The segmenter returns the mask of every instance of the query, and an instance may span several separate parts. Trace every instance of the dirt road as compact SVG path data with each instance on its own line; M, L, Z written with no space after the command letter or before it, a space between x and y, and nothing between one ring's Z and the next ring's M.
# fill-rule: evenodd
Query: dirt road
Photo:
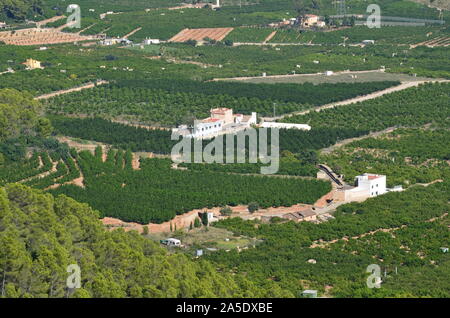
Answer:
M329 154L331 153L338 148L351 143L351 142L368 138L381 136L381 135L393 132L393 131L398 128L392 127L390 127L384 130L370 133L369 134L358 137L350 138L342 140L331 146L326 148L321 149L320 152L322 154Z
M80 91L85 89L94 88L95 86L108 84L110 82L102 80L95 83L90 82L84 85L64 90L62 90L42 95L35 97L36 100L48 99L59 95L66 94L72 92Z

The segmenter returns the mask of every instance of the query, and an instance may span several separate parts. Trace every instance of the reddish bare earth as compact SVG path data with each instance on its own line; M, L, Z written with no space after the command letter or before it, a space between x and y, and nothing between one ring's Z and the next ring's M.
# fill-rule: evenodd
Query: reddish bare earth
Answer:
M58 29L46 28L32 28L30 29L25 29L12 31L8 31L0 32L0 41L1 41L8 45L17 45L21 46L28 45L36 45L53 44L75 42L90 40L95 38L92 36L84 36L74 33L68 33L62 32Z
M190 29L186 28L171 38L168 42L185 42L189 40L203 41L204 38L209 38L214 40L219 41L223 40L234 28L210 28Z
M181 215L177 215L173 220L160 224L155 224L151 223L144 225L132 222L124 222L119 219L106 217L101 220L104 225L111 229L124 228L126 231L135 230L141 233L143 232L143 227L147 226L150 233L157 233L170 232L171 224L173 229L179 229L188 228L195 219L199 217L199 212L213 212L216 218L221 219L230 218L219 215L221 207L215 207L211 209L196 209ZM249 213L246 205L241 205L234 207L230 207L233 212L231 217L239 217L245 219L259 219L264 216L282 216L283 214L307 210L312 208L312 205L300 204L289 207L279 207L275 208L261 209L254 213Z

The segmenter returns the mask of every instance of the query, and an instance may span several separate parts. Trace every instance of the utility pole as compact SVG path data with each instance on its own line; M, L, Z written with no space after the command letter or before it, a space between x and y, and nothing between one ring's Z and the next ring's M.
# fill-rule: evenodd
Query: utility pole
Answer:
M273 103L273 116L275 119L276 115L276 103Z

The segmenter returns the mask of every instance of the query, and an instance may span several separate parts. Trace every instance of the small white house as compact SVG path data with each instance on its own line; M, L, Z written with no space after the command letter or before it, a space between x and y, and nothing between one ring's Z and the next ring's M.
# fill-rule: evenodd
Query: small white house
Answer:
M383 175L371 174L366 173L364 174L356 177L356 184L358 188L362 188L370 193L371 198L372 197L384 194L387 192L386 189L386 176Z
M357 176L355 179L355 186L357 187L345 190L345 201L357 201L366 199L371 197L375 197L384 194L388 192L386 186L386 176L382 175L365 173L365 174Z
M227 132L235 131L236 129L249 127L257 123L257 113L253 112L251 115L235 114L233 113L233 109L227 108L216 108L210 110L210 117L196 121L191 129L185 125L181 125L177 128L172 129L172 131L188 138L211 138Z
M173 246L180 247L181 245L181 241L177 239L173 238L169 238L165 240L160 241L162 242L161 243L167 246Z
M144 46L145 45L160 44L160 40L158 39L154 39L146 38L143 42Z

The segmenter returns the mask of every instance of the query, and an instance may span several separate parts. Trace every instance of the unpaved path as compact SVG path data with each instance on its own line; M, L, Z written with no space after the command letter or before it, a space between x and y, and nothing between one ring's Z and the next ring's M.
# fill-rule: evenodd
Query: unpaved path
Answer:
M268 42L276 35L277 31L273 31L273 32L269 34L263 42L263 43L267 43Z
M51 18L36 22L36 26L39 27L46 25L46 24L54 22L59 20L62 19L66 18L66 16L62 15L60 16L55 16Z
M124 36L123 38L126 39L136 33L142 29L142 27L139 27L137 28Z
M54 161L56 162L52 162L52 168L49 170L37 175L18 181L20 183L24 183L34 179L38 179L46 177L52 173L56 172L57 171L57 167L58 161Z
M103 80L101 80L95 83L91 82L80 86L64 90L62 90L42 95L35 97L36 100L40 100L47 99L60 95L83 90L86 89L94 88L95 86L108 84L110 82Z
M336 149L351 143L354 141L356 141L368 138L373 138L378 137L384 134L390 133L397 129L396 127L390 127L386 129L381 131L373 132L369 133L369 134L358 137L350 138L342 140L331 146L320 150L320 154L326 155L331 153L336 150Z

